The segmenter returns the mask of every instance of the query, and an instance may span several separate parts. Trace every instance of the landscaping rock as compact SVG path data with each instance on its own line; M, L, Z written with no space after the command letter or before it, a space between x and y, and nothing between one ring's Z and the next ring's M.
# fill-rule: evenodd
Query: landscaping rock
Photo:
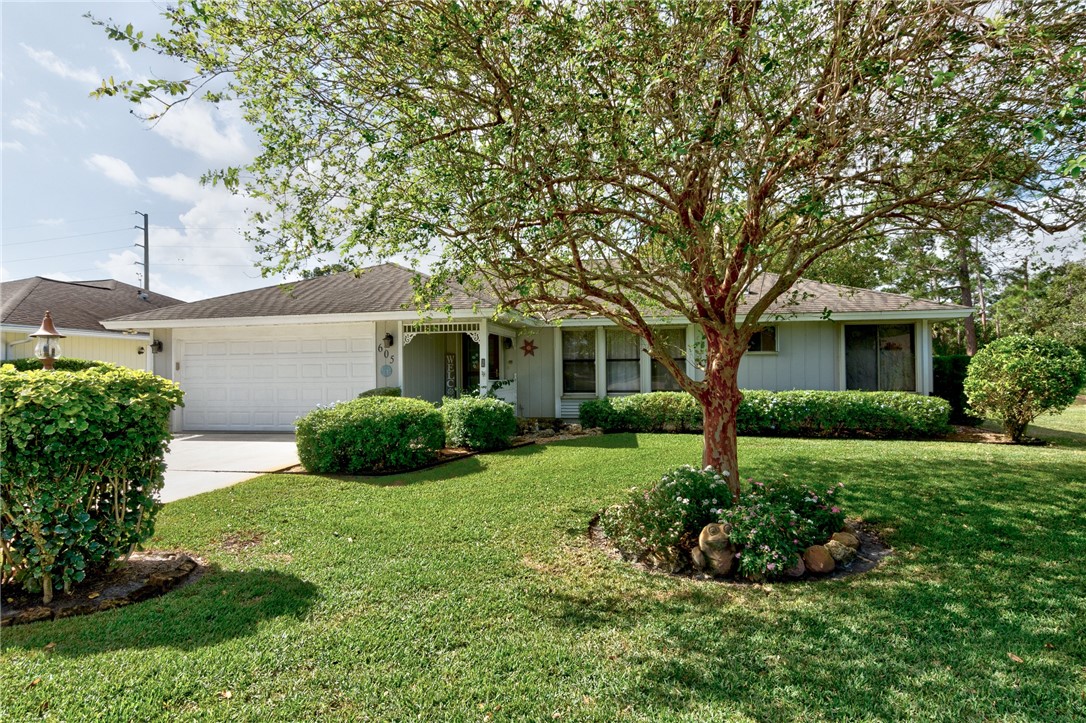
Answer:
M698 545L708 562L708 566L714 574L722 576L730 574L734 568L736 549L731 543L728 536L729 531L726 526L716 523L710 523L704 527L699 536Z
M794 565L786 570L784 574L788 577L797 578L802 577L806 571L806 567L802 558L803 557L797 557Z
M837 532L832 535L831 540L836 541L855 551L859 549L860 543L856 535L855 535L850 532Z
M538 438L550 438L555 436L556 432L552 429L542 429L533 435Z
M581 434L583 431L582 425L575 423L572 423L565 425L564 432L571 434Z
M673 422L665 422L662 427L662 430L667 433L674 433L679 431L679 426Z
M831 539L824 547L829 553L835 562L839 564L846 564L852 561L856 554L856 550L835 539Z
M812 545L805 550L803 556L803 561L807 569L814 573L821 574L826 574L832 572L836 565L835 560L826 546L820 545Z

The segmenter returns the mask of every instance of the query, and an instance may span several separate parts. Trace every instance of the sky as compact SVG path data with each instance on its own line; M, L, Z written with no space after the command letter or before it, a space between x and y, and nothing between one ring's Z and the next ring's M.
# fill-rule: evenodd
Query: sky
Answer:
M220 188L200 186L199 177L209 170L248 161L256 155L258 140L235 111L192 102L172 110L154 127L130 113L133 106L121 98L94 99L88 95L105 78L178 77L181 69L170 60L117 43L83 17L86 12L133 26L149 37L167 27L157 13L161 3L7 2L0 2L2 30L2 124L2 235L0 239L0 278L8 280L39 276L62 280L116 279L139 286L142 282L142 220L136 211L150 215L150 290L188 301L270 285L282 277L262 277L241 232L251 201Z
M206 171L247 162L257 154L258 140L235 109L193 101L173 109L153 126L133 115L131 103L119 98L94 99L88 95L105 78L184 77L184 69L171 60L112 41L83 14L133 25L148 37L167 28L158 11L163 2L0 2L2 33L2 75L0 79L0 168L2 172L2 230L0 234L0 280L41 276L62 280L115 279L136 285L142 284L142 218L134 212L150 214L150 289L187 301L270 285L283 277L262 277L242 232L252 201L217 187L200 186L199 179ZM1086 253L1080 228L1060 237L1070 247L1057 256L1081 259ZM1051 240L1038 238L1035 249Z

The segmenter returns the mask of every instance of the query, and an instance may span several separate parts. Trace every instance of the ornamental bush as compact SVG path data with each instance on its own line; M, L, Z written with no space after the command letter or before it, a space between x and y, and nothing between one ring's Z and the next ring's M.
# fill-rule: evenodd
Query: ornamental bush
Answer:
M960 355L933 356L933 395L948 401L951 406L950 423L974 426L982 419L969 413L968 403L964 390L964 383L972 357L964 354Z
M823 543L842 527L845 517L835 499L841 485L826 488L785 482L764 483L751 480L749 489L741 493L739 502L722 512L720 519L728 531L730 541L738 547L738 575L749 579L762 580L779 577L796 564L806 547Z
M711 468L700 470L687 465L666 473L657 484L647 490L633 489L627 502L608 508L600 517L600 525L609 538L623 553L636 558L643 558L650 554L674 555L671 551L683 547L687 549L697 544L697 537L705 525L719 520L722 511L731 504L731 496L725 476Z
M155 496L163 485L164 455L170 438L169 419L171 410L182 403L182 391L172 382L149 373L96 362L84 371L18 371L13 364L0 367L0 473L2 477L2 583L15 583L32 592L40 591L48 603L56 587L69 588L89 574L107 567L152 536L157 505Z
M1073 403L1077 394L1086 383L1086 363L1076 350L1061 341L1025 336L1009 336L995 341L978 352L971 362L964 386L970 407L977 412L1001 420L1005 431L1016 442L1020 440L1030 422L1043 414L1061 412Z
M951 407L947 400L904 392L813 391L779 391L749 390L744 392L737 416L738 434L767 436L908 438L937 436L947 433ZM624 431L643 432L701 431L702 411L699 403L690 395L680 392L655 392L587 401L581 405L581 421L586 426L598 426L608 432Z
M366 398L379 396L402 397L402 391L400 387L382 387L368 390L363 392L358 395L358 398Z
M62 357L54 361L54 371L80 371L91 368L113 366L104 362ZM25 358L2 362L14 366L17 371L31 371L43 369L42 360L35 358Z
M416 469L433 461L444 445L445 435L441 413L431 404L419 399L382 396L375 396L341 402L328 407L319 407L296 422L296 439L300 461L309 472L328 474L370 474Z
M442 403L441 412L444 420L447 443L453 446L462 446L473 450L484 451L507 448L517 432L517 424L513 406L495 398L462 397L457 399L445 398Z

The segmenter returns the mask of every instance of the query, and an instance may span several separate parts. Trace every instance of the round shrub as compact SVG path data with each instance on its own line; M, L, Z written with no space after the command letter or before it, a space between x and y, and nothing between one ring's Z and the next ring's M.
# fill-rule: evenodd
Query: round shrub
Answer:
M444 398L441 409L448 443L453 446L462 446L473 450L484 451L507 448L517 431L516 417L512 405L494 398L463 397L458 399Z
M970 407L976 412L1001 420L1005 431L1015 442L1020 440L1030 422L1043 414L1061 412L1073 403L1077 394L1086 382L1086 363L1078 352L1068 345L1056 340L1022 336L1010 336L995 341L977 353L970 364L964 386Z
M164 455L170 438L169 421L171 409L181 404L182 393L175 383L146 372L97 363L82 371L17 371L13 364L0 367L0 458L2 462L2 582L18 584L30 592L40 591L48 604L57 585L65 589L130 553L136 545L152 537L157 506L155 496L163 485Z
M444 428L441 415L432 404L418 399L383 396L374 396L343 402L327 407L320 407L296 421L296 439L300 461L309 472L328 474L369 474L416 469L433 461L444 444Z
M376 388L368 390L359 394L357 398L365 398L379 396L402 397L402 391L400 387L384 387L382 388Z
M685 542L688 549L692 539L696 545L697 537L705 525L718 521L722 511L731 504L731 496L725 476L711 468L700 470L688 465L666 473L656 485L647 490L639 489L632 490L628 501L607 509L600 517L601 527L613 543L626 554L637 559L656 553L673 558L673 551Z

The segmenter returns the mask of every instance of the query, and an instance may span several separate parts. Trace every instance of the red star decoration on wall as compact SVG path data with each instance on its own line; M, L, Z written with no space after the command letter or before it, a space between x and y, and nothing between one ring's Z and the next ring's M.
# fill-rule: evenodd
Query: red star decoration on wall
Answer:
M533 356L537 348L536 343L531 339L526 339L520 348L523 352L524 356Z

